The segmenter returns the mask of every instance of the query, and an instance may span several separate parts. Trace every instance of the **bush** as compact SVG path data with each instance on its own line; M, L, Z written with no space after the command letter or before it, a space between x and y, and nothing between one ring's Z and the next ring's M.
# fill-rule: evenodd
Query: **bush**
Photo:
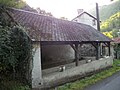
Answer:
M16 25L16 24L13 19L12 20L10 16L5 13L4 10L0 8L0 14L1 12L0 17L0 71L1 75L0 76L3 75L7 75L7 74L12 76L13 77L18 79L22 81L26 81L26 79L30 81L28 82L31 83L31 71L29 70L30 66L30 63L32 59L32 47L30 38L29 38L24 29L24 28L19 25Z
M0 27L0 43L1 41L0 46L0 72L2 72L3 73L8 71L13 72L15 73L17 70L17 73L20 73L24 76L22 77L26 76L23 74L26 74L26 71L29 70L29 62L31 59L31 49L32 47L31 42L29 38L24 31L22 27L18 26L14 26L14 28L6 27Z

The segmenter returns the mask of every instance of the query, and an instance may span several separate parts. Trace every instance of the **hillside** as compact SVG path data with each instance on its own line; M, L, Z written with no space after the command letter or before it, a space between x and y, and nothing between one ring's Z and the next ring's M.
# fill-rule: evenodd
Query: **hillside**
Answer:
M104 32L102 33L111 38L114 38L120 36L120 12L119 12L115 14L110 17L108 17L110 18L101 23L101 32Z
M120 0L116 0L118 1L112 3L108 5L100 6L99 8L100 20L103 21L104 21L114 14L118 12L120 12ZM96 16L96 13L95 8L92 9L88 12L90 13L95 16Z

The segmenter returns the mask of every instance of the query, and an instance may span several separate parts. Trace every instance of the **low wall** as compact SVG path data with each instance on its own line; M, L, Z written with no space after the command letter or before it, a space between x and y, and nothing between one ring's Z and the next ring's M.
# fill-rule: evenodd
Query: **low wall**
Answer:
M56 69L56 72L56 73L47 74L43 75L43 87L41 88L48 88L63 84L64 83L79 79L80 78L87 75L89 73L93 72L97 70L104 69L104 68L112 66L113 62L113 58L108 56L109 57L98 59L100 60L97 60L87 63L74 67L73 66L70 70L69 68L62 72L58 72L60 71L58 70L57 69L59 69L58 67L47 69L49 71L55 70ZM69 64L68 64L64 66L69 66Z

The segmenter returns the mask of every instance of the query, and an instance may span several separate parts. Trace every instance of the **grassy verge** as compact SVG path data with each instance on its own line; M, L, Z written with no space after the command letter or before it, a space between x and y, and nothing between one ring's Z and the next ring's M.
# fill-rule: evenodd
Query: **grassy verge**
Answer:
M83 79L70 83L68 83L62 86L57 87L57 90L81 90L87 86L93 84L97 83L96 82L106 78L110 76L119 71L120 71L120 66L117 65L120 64L120 60L114 60L113 65L113 67L108 69L96 74L89 77L87 77Z

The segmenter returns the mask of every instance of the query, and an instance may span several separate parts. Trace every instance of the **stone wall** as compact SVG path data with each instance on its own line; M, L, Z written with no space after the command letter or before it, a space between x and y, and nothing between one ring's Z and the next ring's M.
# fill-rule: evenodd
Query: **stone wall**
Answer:
M81 48L80 49L81 56L84 57L89 56L87 57L95 56L96 55L96 51L93 45L89 44L83 44Z

